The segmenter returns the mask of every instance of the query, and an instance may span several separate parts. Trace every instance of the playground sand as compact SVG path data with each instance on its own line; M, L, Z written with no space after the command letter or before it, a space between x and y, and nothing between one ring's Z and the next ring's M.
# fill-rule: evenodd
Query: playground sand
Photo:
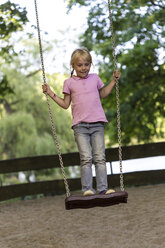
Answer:
M129 195L128 204L122 204L109 207L100 208L100 207L85 210L81 209L65 211L64 200L65 196L60 196L48 197L39 199L0 204L0 248L165 248L165 184L163 185L145 186L128 188L127 191Z

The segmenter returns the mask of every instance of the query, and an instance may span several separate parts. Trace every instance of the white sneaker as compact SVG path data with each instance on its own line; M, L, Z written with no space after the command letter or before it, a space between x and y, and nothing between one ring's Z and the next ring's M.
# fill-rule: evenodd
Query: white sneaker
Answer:
M87 196L94 195L94 192L92 190L88 190L84 192L83 195L83 196Z
M112 189L108 189L110 190L107 190L105 194L110 194L115 192L116 191Z

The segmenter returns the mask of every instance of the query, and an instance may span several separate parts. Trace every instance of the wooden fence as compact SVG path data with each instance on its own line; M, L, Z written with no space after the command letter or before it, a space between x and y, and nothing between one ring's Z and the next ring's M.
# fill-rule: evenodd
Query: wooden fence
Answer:
M0 187L0 201L2 201L18 197L22 197L30 195L43 194L64 194L65 192L64 184L63 180L53 180L49 181L44 181L18 184L14 185L9 185ZM0 172L1 174L17 172L34 170L38 170L52 168L59 168L60 166L59 162L58 155L41 156L21 158L8 160L4 160L0 161ZM142 158L157 156L165 156L165 142L160 143L153 143L141 145L132 146L128 146L122 147L123 155L123 160L127 160L131 159ZM124 175L124 181L125 187L130 186L138 186L142 185L151 184L165 183L165 170L156 170L152 171L146 171L126 173ZM62 154L63 162L65 167L79 165L79 154L75 152L76 153ZM106 161L109 162L118 161L118 148L111 148L106 150ZM80 178L69 178L68 180L69 186L71 191L80 190L81 186ZM120 183L120 176L117 174L108 175L108 182L111 187L118 187ZM94 183L95 185L95 178Z

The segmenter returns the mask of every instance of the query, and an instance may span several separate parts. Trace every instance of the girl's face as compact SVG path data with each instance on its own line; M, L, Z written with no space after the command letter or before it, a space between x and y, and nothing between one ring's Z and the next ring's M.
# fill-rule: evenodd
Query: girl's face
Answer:
M82 57L81 57L77 59L74 64L74 68L78 77L83 78L85 78L88 74L90 70L91 64L88 60Z

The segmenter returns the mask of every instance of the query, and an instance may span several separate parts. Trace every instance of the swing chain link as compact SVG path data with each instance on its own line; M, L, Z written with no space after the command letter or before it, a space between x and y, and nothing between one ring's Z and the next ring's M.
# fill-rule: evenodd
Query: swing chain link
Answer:
M66 196L68 197L70 196L70 192L69 187L66 176L65 169L63 163L60 147L58 140L57 135L56 127L54 122L52 113L50 104L48 95L46 93L46 99L48 107L49 115L51 123L51 124L53 135L57 150L60 163L63 176L64 180L65 187L66 191ZM42 73L43 79L44 84L46 84L46 78L44 64L43 54L41 38L40 31L39 21L37 5L37 0L34 0L35 8L36 19L37 25L38 37L40 53L40 57L42 69Z
M119 152L119 156L120 174L120 187L121 191L124 191L124 184L122 168L122 155L121 138L121 131L120 114L120 110L119 93L119 82L116 78L116 96L117 114L117 124L118 136ZM115 50L115 42L113 28L113 22L112 18L111 5L110 0L108 0L108 6L109 14L110 26L111 36L112 44L113 58L114 66L114 70L117 70L117 62Z

